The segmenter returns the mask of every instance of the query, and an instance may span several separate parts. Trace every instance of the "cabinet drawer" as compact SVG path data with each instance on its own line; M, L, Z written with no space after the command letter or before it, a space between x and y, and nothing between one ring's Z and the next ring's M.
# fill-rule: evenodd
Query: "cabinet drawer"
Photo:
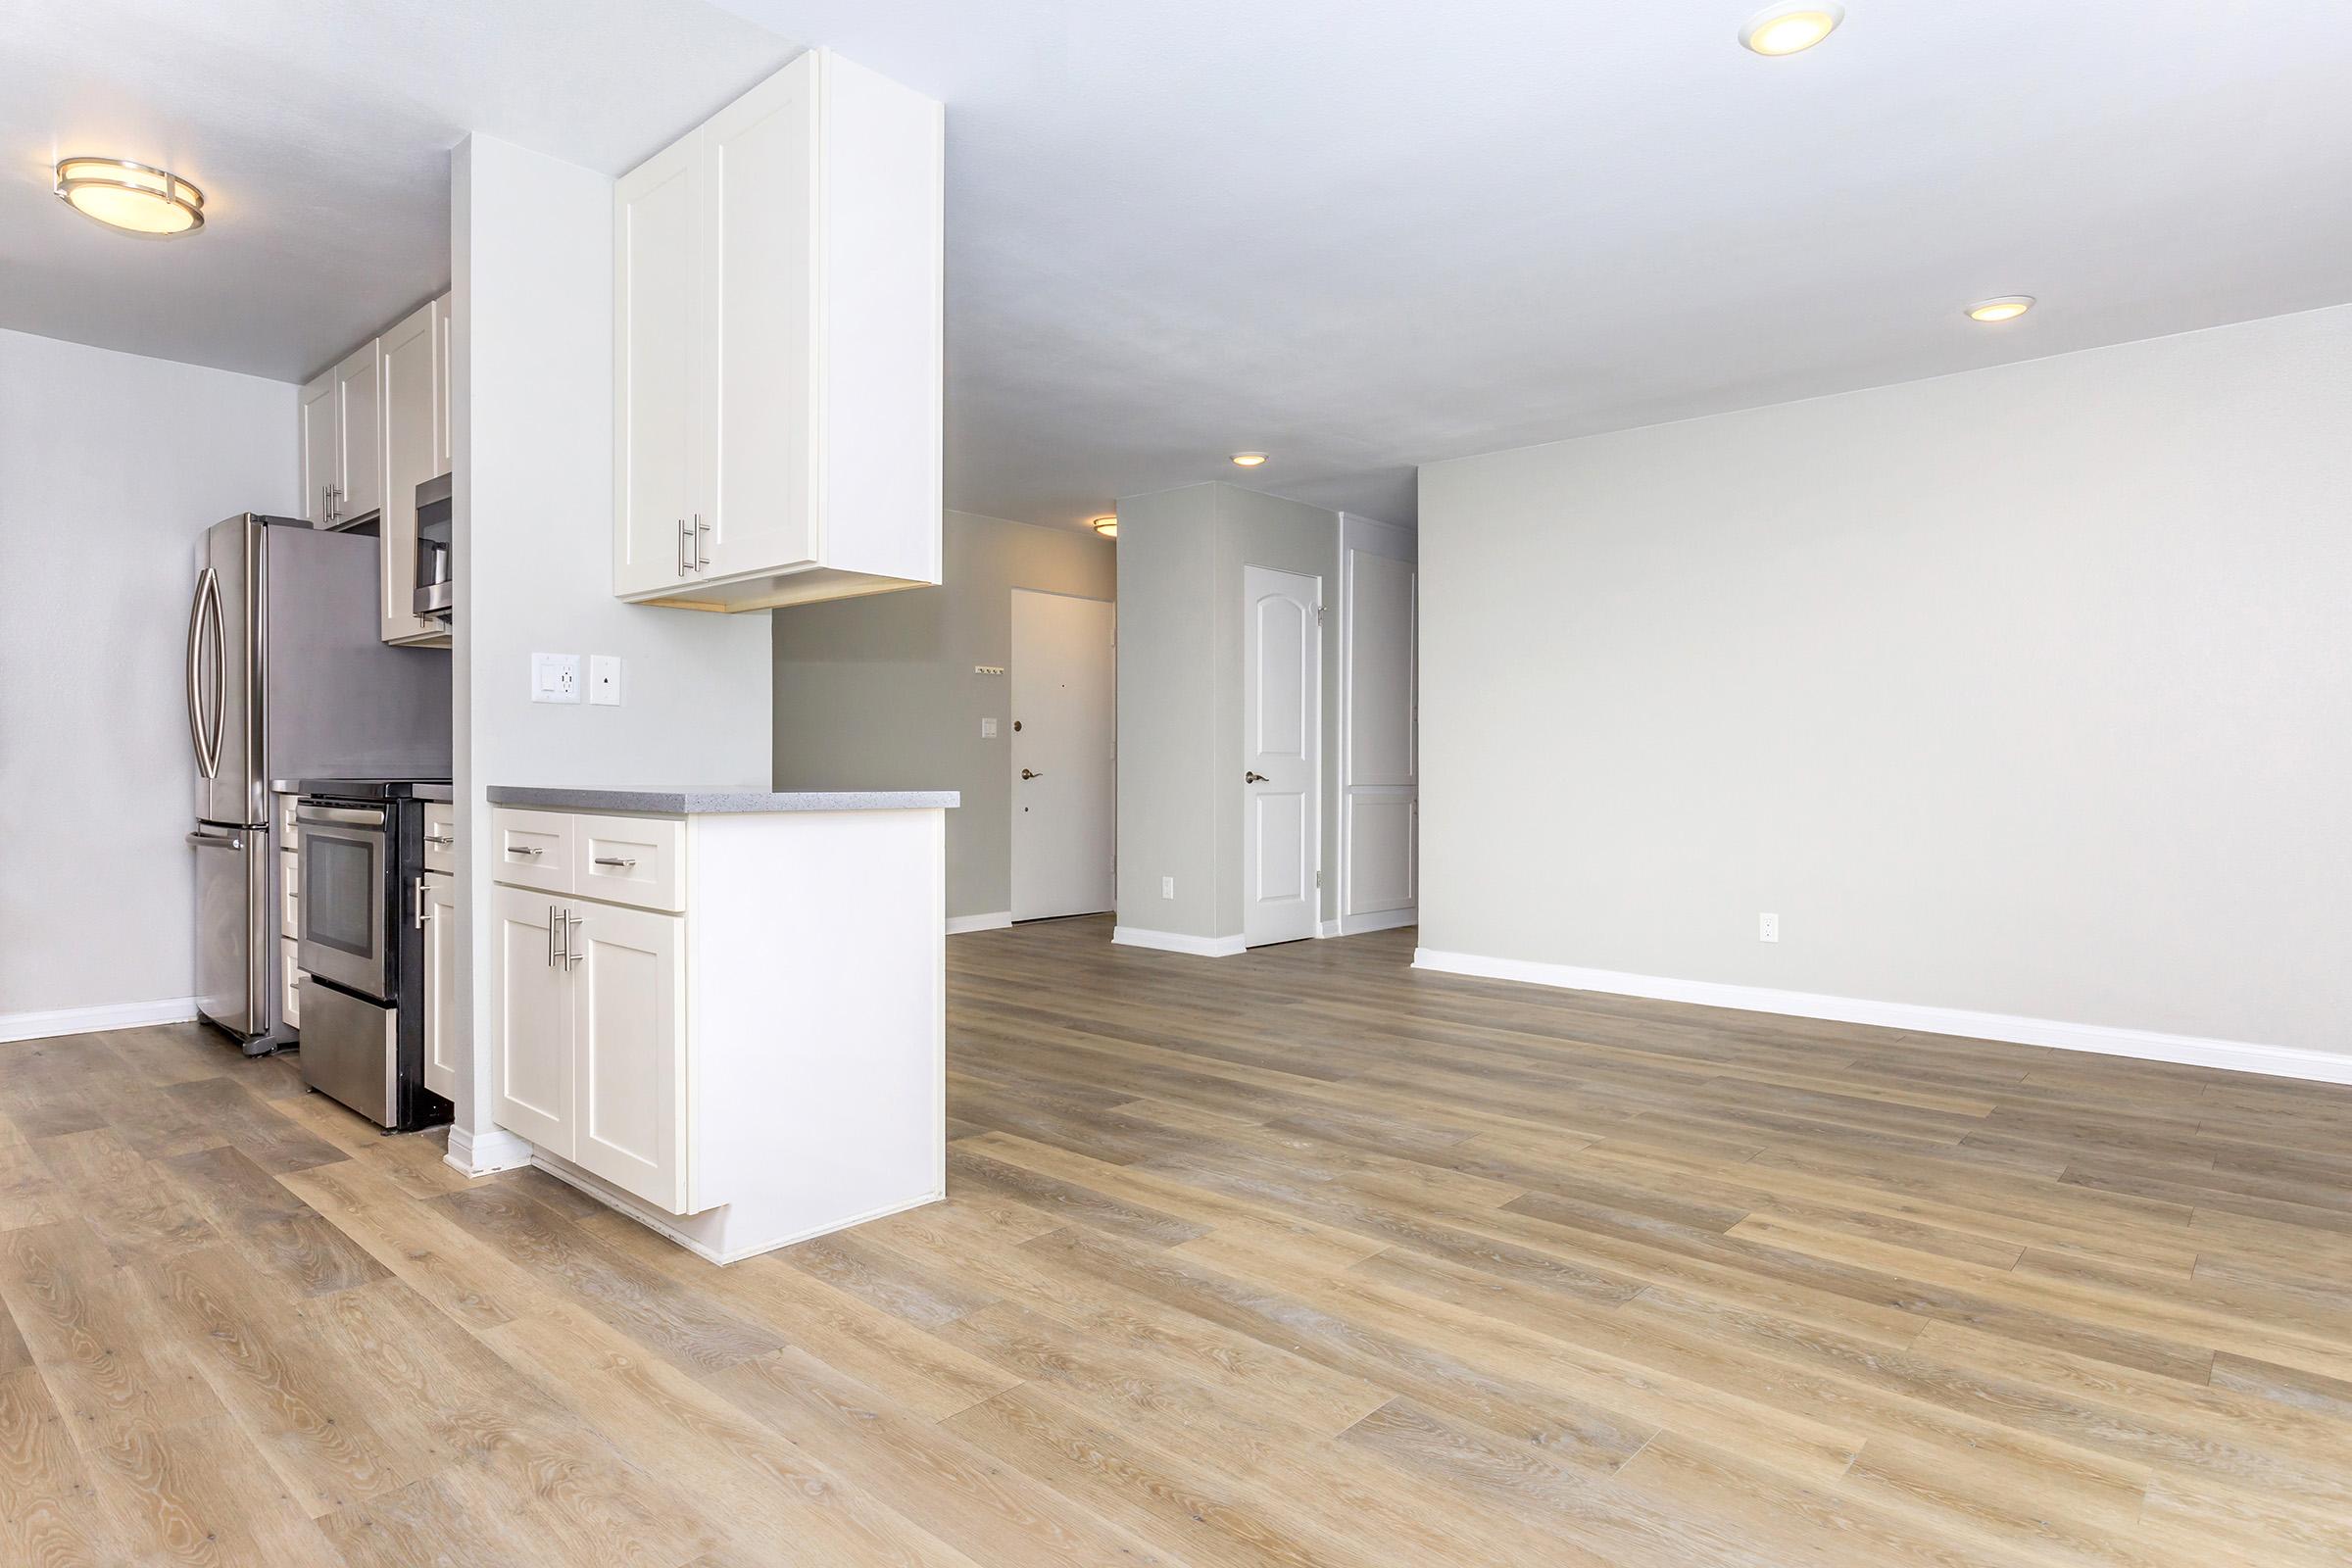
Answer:
M682 868L684 822L678 819L580 814L572 817L572 858L575 869L571 889L576 895L678 913L685 909Z
M288 1027L299 1027L299 982L302 972L298 965L298 945L294 940L280 940L280 959L281 1020Z
M290 850L279 854L281 936L285 938L298 938L300 934L299 909L300 883L298 855Z
M568 813L499 808L493 809L492 878L496 881L559 893L573 891L571 817Z
M423 812L424 828L423 863L426 870L453 873L455 869L454 804L426 803Z

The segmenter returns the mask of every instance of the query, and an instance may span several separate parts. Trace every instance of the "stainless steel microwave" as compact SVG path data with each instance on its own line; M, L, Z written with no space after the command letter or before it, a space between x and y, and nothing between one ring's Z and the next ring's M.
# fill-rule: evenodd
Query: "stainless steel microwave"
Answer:
M448 620L454 616L453 476L445 473L417 484L416 491L416 540L415 587L413 606L415 614Z

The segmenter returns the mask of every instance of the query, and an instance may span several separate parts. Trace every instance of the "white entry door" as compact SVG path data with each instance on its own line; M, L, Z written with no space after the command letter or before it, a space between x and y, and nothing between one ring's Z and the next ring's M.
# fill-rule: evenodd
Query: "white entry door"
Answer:
M1313 937L1320 917L1318 897L1321 638L1319 578L1250 565L1244 572L1243 913L1245 945L1254 947Z
M1010 916L1015 921L1108 911L1115 906L1115 681L1114 606L1108 602L1025 590L1011 591L1009 692L1011 734Z

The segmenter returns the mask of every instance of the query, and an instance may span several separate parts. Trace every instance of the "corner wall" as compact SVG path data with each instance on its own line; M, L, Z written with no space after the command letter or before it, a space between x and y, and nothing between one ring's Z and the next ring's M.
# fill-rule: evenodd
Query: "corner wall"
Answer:
M1333 512L1213 481L1119 501L1119 796L1118 918L1119 926L1237 952L1242 933L1242 586L1244 565L1261 565L1321 578L1324 609L1321 662L1320 920L1336 919L1340 783L1338 582L1341 518ZM1161 897L1161 879L1176 878L1175 898Z
M761 613L727 615L627 605L612 596L612 181L599 174L477 134L453 154L453 417L458 612L455 627L461 932L459 981L471 1003L453 1158L475 1139L490 1139L491 1061L473 1043L490 1039L487 868L477 849L488 841L488 785L768 784L771 712L767 618ZM532 704L527 673L532 651L621 656L624 703L615 706Z
M2319 1070L2290 1054L2194 1055L2200 1041L2352 1054L2352 812L2344 805L2352 756L2352 306L1849 394L1432 466L1422 469L1423 943L1444 966L1623 989L1803 1011L1859 1000L1875 1020L2281 1070ZM1760 912L1780 915L1779 943L1758 942Z
M195 808L182 673L197 548L208 525L240 512L295 513L298 486L295 385L0 330L0 578L9 584L8 612L0 616L0 842L8 846L0 888L0 1040L194 1017L192 828Z
M1117 593L1114 546L1097 536L949 511L943 521L944 583L773 612L774 778L777 789L956 789L962 805L947 813L947 913L953 921L1006 915L1010 906L1009 678L975 674L974 665L1007 666L1010 648L1010 594L1016 587L1109 601ZM979 735L983 716L999 719L997 738Z

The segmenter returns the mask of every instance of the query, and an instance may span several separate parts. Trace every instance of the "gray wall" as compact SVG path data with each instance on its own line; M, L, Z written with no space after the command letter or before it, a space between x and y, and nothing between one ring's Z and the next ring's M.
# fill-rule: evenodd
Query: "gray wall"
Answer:
M772 615L775 780L777 788L951 788L962 792L962 806L947 814L947 911L952 918L1004 913L1010 903L1009 677L975 675L973 666L1008 664L1011 592L1018 587L1109 601L1116 593L1115 547L1100 537L950 511L944 520L945 580L943 585L779 611ZM998 719L998 737L981 739L981 717Z
M10 586L0 629L0 1039L9 1014L183 1000L192 993L192 853L183 842L195 809L183 696L184 638L197 544L205 527L239 511L292 512L298 486L294 385L0 330L0 579Z
M487 874L474 848L486 842L488 785L767 783L771 709L766 618L625 605L612 594L612 186L605 176L477 134L458 148L453 160L453 417L457 574L457 779L462 871L460 982L471 998L471 1039L488 1037ZM529 699L531 652L619 655L625 662L621 706L533 704ZM459 1097L459 1124L470 1133L488 1131L489 1054L478 1052Z
M1318 576L1323 584L1321 861L1325 869L1320 917L1336 918L1339 813L1339 515L1333 512L1221 483L1206 483L1119 501L1121 569L1119 587L1119 924L1207 939L1241 934L1242 578L1244 565L1254 564ZM1161 878L1177 877L1177 898L1161 898Z
M1433 466L1422 470L1424 946L1463 954L2340 1052L2352 1045L2352 306L1841 396ZM1760 911L1781 914L1781 943L1757 942Z

